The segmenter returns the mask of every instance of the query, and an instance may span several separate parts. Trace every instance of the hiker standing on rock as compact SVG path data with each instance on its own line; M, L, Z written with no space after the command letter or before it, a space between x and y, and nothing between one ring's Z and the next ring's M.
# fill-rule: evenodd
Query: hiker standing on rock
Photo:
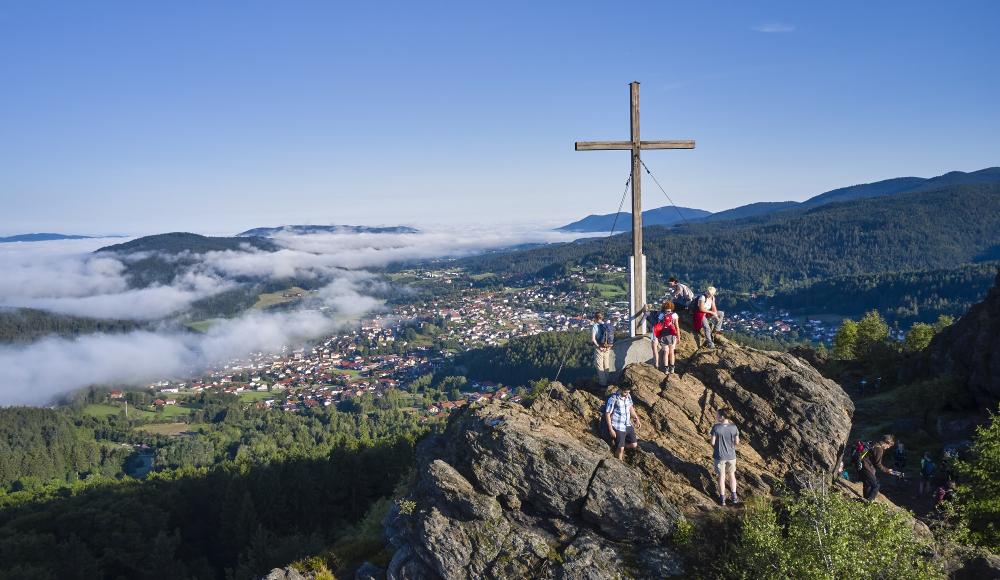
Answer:
M644 316L646 324L649 330L649 337L654 365L660 369L659 356L660 350L658 341L654 331L656 324L662 320L662 312L652 310L647 303L632 319L638 319Z
M627 447L634 450L638 445L635 428L639 427L640 421L635 412L633 402L630 394L631 387L627 385L622 385L619 390L608 398L605 408L605 419L610 437L615 446L616 457L622 461L624 457L624 450Z
M694 293L690 287L678 281L676 277L670 277L668 280L668 288L666 298L670 299L675 304L677 311L688 309L694 299Z
M673 310L675 305L668 300L662 303L658 322L652 327L657 355L653 357L658 369L662 367L658 364L662 354L663 363L662 370L669 375L674 372L675 358L675 349L680 337L679 317Z
M738 503L737 487L735 471L736 467L736 448L739 444L739 430L730 420L730 409L722 408L717 413L717 423L711 428L711 442L713 446L713 458L718 476L718 487L720 504L726 506L726 482L728 474L730 491L733 505Z
M713 334L720 331L725 314L717 309L716 298L717 289L710 285L704 293L697 297L693 306L693 325L697 345L700 335L704 340L704 345L710 348L715 348Z
M892 435L886 434L876 443L863 449L859 456L863 486L863 495L865 500L872 501L877 497L880 487L880 482L878 476L879 471L890 475L901 476L902 473L882 465L883 458L886 451L894 446L895 440Z
M604 321L604 314L601 312L597 312L594 317L594 322L591 339L595 349L594 358L595 368L597 373L598 381L601 386L608 386L609 373L612 371L611 363L611 357L614 340L614 326L610 323Z

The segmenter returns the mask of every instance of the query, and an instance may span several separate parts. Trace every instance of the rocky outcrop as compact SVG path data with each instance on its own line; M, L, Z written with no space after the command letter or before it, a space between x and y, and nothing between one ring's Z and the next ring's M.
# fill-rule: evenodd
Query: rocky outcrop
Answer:
M311 575L304 575L293 567L290 566L285 568L273 568L267 575L263 576L261 580L310 580L314 577Z
M930 347L934 370L949 372L967 386L979 405L995 410L1000 399L1000 272L995 284L983 302L973 306L960 320L934 338Z
M682 563L669 542L680 521L714 510L715 487L709 433L717 409L730 406L741 432L739 471L743 496L777 493L808 478L832 478L850 431L853 405L841 388L792 355L741 348L722 339L717 350L695 352L687 335L681 345L680 375L668 376L645 364L627 366L619 380L633 386L637 412L641 419L640 447L622 463L612 456L600 425L604 390L571 389L556 383L529 407L499 401L471 407L453 414L444 433L425 440L418 449L418 477L408 497L398 502L386 519L387 534L396 551L387 571L387 578L558 578L562 579L655 578L684 575Z

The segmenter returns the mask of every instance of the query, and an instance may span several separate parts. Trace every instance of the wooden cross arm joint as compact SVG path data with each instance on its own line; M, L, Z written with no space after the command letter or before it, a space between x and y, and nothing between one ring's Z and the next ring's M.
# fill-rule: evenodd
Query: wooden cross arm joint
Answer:
M575 143L575 151L601 150L630 150L634 147L632 141L584 141ZM695 149L695 140L655 140L653 141L639 141L639 149Z

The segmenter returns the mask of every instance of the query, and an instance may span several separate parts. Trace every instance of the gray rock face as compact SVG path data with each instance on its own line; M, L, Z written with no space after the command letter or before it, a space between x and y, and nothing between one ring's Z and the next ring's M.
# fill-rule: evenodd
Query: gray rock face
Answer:
M969 388L979 405L995 410L1000 399L1000 272L995 284L983 302L973 306L960 320L934 338L930 347L934 369L950 372Z
M992 555L978 556L971 560L953 574L953 578L957 580L1000 580L1000 556Z
M275 568L268 573L262 580L308 580L308 578L298 571L290 567L285 568Z
M627 453L625 463L616 460L602 436L603 393L568 389L557 383L529 407L497 401L455 412L443 434L425 440L418 450L418 477L405 506L397 505L386 518L387 534L397 551L385 574L389 579L474 578L549 578L556 579L660 578L684 575L683 563L671 548L671 535L681 520L712 508L716 493L709 435L717 408L732 407L743 441L737 455L742 495L769 494L774 487L804 474L831 478L849 434L853 405L837 384L822 378L811 366L789 355L741 348L720 338L719 349L695 353L689 334L681 342L681 375L668 376L645 364L626 366L619 380L631 385L640 423L640 449Z

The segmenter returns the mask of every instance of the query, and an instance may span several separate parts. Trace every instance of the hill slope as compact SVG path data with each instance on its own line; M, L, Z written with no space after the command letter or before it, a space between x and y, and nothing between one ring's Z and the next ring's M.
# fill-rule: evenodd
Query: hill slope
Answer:
M832 203L890 195L912 189L926 182L926 179L917 177L902 177L865 184L850 186L829 191L815 196L801 203L803 207L812 207Z
M961 383L969 388L983 409L994 409L1000 400L1000 273L998 273L993 287L982 302L974 306L957 322L934 338L929 348L934 372L952 372Z
M275 251L280 248L272 241L260 238L210 237L184 232L173 232L142 237L125 243L107 246L100 248L95 252L114 252L126 254L142 252L158 252L168 254L176 254L184 252L199 254L213 251L242 250L248 247L266 251Z
M697 285L708 283L740 291L757 291L803 285L826 277L906 270L943 269L982 259L1000 245L1000 184L953 186L933 191L909 193L825 205L805 210L796 209L759 218L713 223L691 223L668 228L647 228L645 245L650 277L676 275ZM472 270L497 273L530 274L554 263L626 263L631 241L620 234L607 243L603 240L584 240L577 243L552 245L528 251L467 258L458 262Z
M801 204L797 202L788 201L784 202L760 202L746 205L718 212L702 218L696 221L708 222L740 219L765 215L793 208Z
M52 233L29 233L4 237L0 237L0 243L17 242L31 242L46 241L67 240L90 239L94 236L92 236Z
M592 215L572 223L557 228L563 231L590 232L609 232L614 225L616 231L631 231L631 213L622 211L616 218L616 214ZM670 225L687 220L693 220L712 215L709 211L682 207L666 206L642 212L644 226L663 225Z

